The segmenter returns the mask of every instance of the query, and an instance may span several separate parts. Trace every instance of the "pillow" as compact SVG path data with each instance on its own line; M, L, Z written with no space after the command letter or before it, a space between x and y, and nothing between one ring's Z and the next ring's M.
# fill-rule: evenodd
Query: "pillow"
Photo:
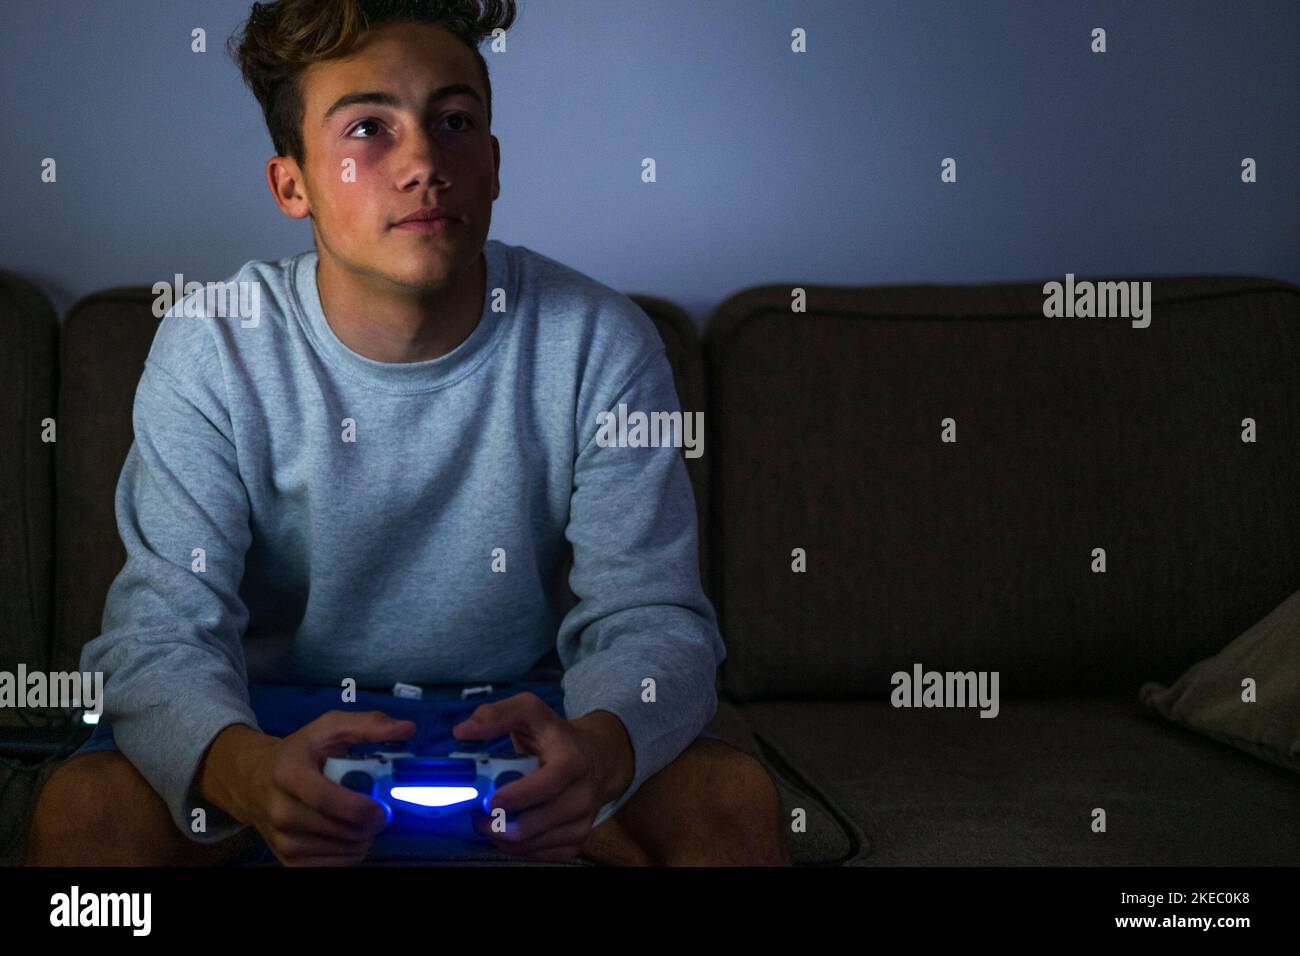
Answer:
M1300 774L1300 590L1214 656L1196 663L1169 688L1153 682L1144 683L1137 692L1141 703L1173 722ZM1255 703L1243 701L1243 679L1254 678Z

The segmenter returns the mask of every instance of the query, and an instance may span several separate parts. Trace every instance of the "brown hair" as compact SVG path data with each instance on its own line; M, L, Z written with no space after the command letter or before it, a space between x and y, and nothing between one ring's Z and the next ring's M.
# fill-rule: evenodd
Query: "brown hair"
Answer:
M305 105L299 80L303 71L313 63L347 56L359 42L363 33L385 23L412 21L437 25L456 36L473 52L484 80L489 128L492 115L492 92L487 67L477 45L497 28L508 29L516 20L516 0L276 0L254 3L248 20L226 45L261 108L277 155L291 157L301 165L305 162L305 147L302 133Z

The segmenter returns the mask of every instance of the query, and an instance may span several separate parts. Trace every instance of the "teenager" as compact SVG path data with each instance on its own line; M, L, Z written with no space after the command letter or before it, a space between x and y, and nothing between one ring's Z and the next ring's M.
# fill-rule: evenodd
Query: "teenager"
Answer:
M617 447L596 439L603 411L681 412L665 350L651 321L626 297L537 252L487 239L500 164L487 68L477 44L516 18L508 0L281 0L257 5L232 49L263 111L277 155L266 164L267 183L281 212L311 222L315 250L278 261L251 261L228 281L256 286L257 315L216 315L191 296L161 321L135 396L134 439L117 485L116 514L128 560L109 591L101 635L85 646L81 668L106 674L104 719L87 745L50 777L33 818L26 859L35 864L210 863L272 855L283 863L330 864L363 860L384 823L378 804L323 777L325 757L376 742L502 742L539 757L541 769L497 792L492 804L516 816L504 834L480 819L475 827L503 853L527 859L646 864L788 864L778 792L760 762L703 730L716 712L715 673L726 653L698 574L695 505L679 447ZM557 104L554 118L587 136L580 104ZM428 688L422 703L386 693L397 681ZM537 679L549 651L563 669L560 681ZM462 699L459 690L490 683L488 697Z

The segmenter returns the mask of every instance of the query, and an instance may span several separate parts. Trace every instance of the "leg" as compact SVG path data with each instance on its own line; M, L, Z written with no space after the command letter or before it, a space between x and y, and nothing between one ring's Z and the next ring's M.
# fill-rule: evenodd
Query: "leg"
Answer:
M720 865L724 866L791 865L791 857L785 838L782 806L776 785L759 760L718 739L698 738L670 764L648 779L617 813L590 834L581 852L586 858L611 865Z
M178 830L164 801L119 751L87 752L69 759L51 775L41 793L29 828L24 864L36 866L128 866L211 865L239 860L256 850L261 840L251 827L235 836L213 844L196 844Z

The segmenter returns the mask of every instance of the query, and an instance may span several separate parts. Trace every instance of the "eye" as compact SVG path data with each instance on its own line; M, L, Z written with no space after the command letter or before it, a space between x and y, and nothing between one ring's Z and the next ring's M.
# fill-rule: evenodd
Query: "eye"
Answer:
M455 120L464 125L452 127L452 132L463 132L474 128L473 118L469 114L462 112L455 112L445 117L444 122ZM365 135L358 137L353 134L365 127L372 126L378 129L380 122L373 118L365 118L352 127L348 134L348 138L375 138L375 135Z
M372 118L366 118L361 121L352 128L348 135L351 137L354 132L355 132L365 126L379 126L378 121ZM373 138L373 136L364 136L358 138Z

